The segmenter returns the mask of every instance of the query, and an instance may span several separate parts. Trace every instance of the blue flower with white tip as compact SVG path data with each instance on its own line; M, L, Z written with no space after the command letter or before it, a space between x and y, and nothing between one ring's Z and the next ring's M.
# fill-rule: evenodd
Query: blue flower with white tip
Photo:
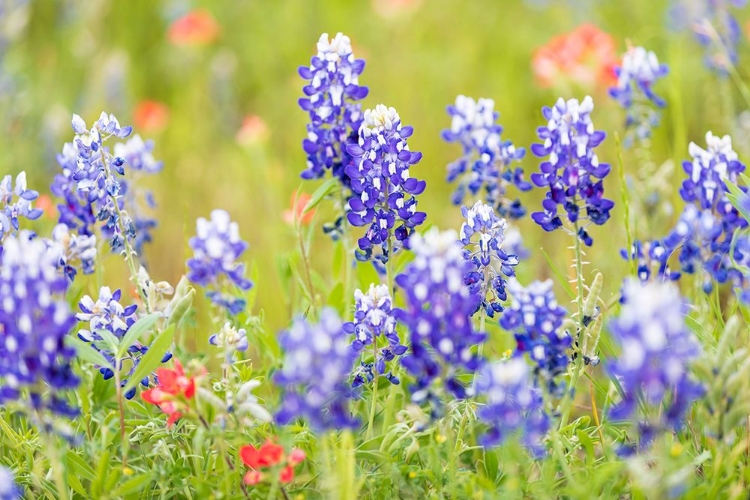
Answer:
M448 106L448 113L451 117L451 127L442 132L443 139L448 142L457 142L461 144L464 154L457 160L448 165L448 182L459 182L452 199L454 204L461 204L469 192L474 196L480 195L503 216L518 218L526 213L519 200L510 200L506 198L507 187L513 183L520 191L526 191L532 188L531 184L524 180L523 171L519 166L512 167L525 156L525 148L516 148L511 141L506 141L501 138L502 128L496 121L499 115L494 109L494 100L483 98L476 100L466 96L458 95L454 105Z

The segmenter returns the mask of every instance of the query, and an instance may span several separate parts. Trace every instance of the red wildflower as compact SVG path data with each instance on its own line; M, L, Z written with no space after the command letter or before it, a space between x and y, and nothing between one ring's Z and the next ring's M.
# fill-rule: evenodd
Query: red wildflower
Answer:
M167 106L161 102L150 100L144 100L137 104L134 114L133 121L137 131L152 132L163 129L167 123L169 115L169 111Z
M45 218L53 219L55 215L56 207L49 195L44 194L40 194L36 201L36 207L42 210Z
M206 10L199 9L188 13L173 22L170 26L168 32L168 40L175 45L201 45L211 43L217 39L220 31L219 25L212 15Z
M185 374L182 364L176 358L174 362L175 369L159 368L157 372L158 386L154 388L143 391L142 398L145 402L159 406L160 409L169 416L167 424L171 426L175 422L182 416L182 411L187 409L187 401L192 399L195 395L196 389L196 377L190 377Z
M301 193L294 193L291 199L290 208L284 211L283 218L286 223L293 225L298 221L300 225L307 225L313 220L316 210L313 209L306 213L303 213L304 209L312 196L303 192Z
M248 146L263 142L268 138L268 127L261 117L254 115L248 115L243 119L243 123L236 133L235 140L236 138L237 143L243 146Z
M552 38L546 45L538 48L533 57L532 68L540 86L547 87L562 83L572 83L589 87L597 85L608 86L614 84L616 80L615 67L618 63L618 59L614 39L608 34L588 23L577 27L573 32Z
M291 482L294 478L294 467L303 461L305 457L304 451L294 448L287 457L285 456L283 447L268 439L260 448L250 445L246 445L240 448L239 455L244 464L252 469L244 475L244 482L248 485L255 485L266 479L262 469L275 468L283 464L278 477L280 482L285 484Z

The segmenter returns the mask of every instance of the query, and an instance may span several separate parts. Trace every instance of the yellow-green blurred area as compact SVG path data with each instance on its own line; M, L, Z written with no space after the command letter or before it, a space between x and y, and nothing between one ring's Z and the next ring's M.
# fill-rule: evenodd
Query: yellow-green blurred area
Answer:
M429 184L418 205L440 229L461 228L461 211L449 201L454 187L445 182L446 165L460 155L460 145L443 143L439 132L451 123L445 109L458 94L494 98L506 138L527 149L536 138L536 128L544 123L540 107L553 104L559 96L582 98L589 93L597 104L592 119L609 136L598 152L600 160L615 165L606 183L607 195L618 203L607 226L593 228L594 247L588 250L587 274L597 268L605 273L605 297L618 288L629 267L617 253L626 243L614 133L623 134L624 113L602 85L583 86L562 82L542 89L530 69L534 51L554 37L588 21L613 36L620 54L629 42L652 49L670 67L670 75L654 89L668 101L662 121L651 142L650 159L657 166L670 159L679 162L664 182L672 183L675 203L689 140L702 143L705 132L732 133L741 156L746 156L747 141L735 118L745 106L733 78L719 78L703 66L703 51L688 30L670 31L667 0L590 1L452 0L289 0L195 1L111 0L3 2L3 70L0 173L29 172L29 187L45 193L58 168L54 156L73 135L69 120L75 111L91 124L103 109L116 115L122 124L131 124L137 104L147 100L162 102L169 112L162 130L134 131L156 142L155 157L165 162L163 172L146 180L156 199L159 225L145 253L152 278L175 283L184 272L196 218L222 207L239 223L241 234L251 244L245 261L258 263L256 310L264 309L269 330L283 329L292 315L289 293L296 288L277 272L290 255L299 266L297 238L283 217L297 188L311 194L323 181L302 181L299 176L306 163L301 145L308 117L297 105L303 83L296 67L308 64L320 34L342 32L351 38L356 56L368 61L359 82L370 87L364 108L381 103L397 108L403 123L415 126L409 147L425 156L411 172ZM544 248L558 268L568 272L571 238L560 232L547 234L527 218L517 222L531 256L517 267L522 281L553 276L540 248ZM205 9L216 21L219 31L215 41L185 45L170 43L167 34L171 23L193 9ZM319 228L334 216L332 202L324 202L317 214L311 252L313 272L329 286L342 278L331 264L335 245ZM117 256L108 257L104 281L112 287L125 287L128 273ZM635 230L639 236L662 236L669 227L652 227L636 217ZM635 175L640 160L632 150L622 150L625 175ZM537 210L544 192L537 190L520 195L529 212ZM528 176L540 162L529 153L522 164ZM748 55L744 32L740 41L740 75ZM245 134L237 134L247 116L259 117ZM95 293L96 277L87 280L88 293ZM198 327L198 337L211 334L207 325Z

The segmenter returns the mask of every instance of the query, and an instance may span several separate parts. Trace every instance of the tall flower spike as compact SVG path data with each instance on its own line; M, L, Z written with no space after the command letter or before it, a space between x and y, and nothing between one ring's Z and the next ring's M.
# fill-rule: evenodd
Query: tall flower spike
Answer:
M358 77L364 71L365 60L354 58L349 37L339 33L329 41L328 33L323 33L317 44L318 55L312 57L310 66L301 66L298 71L300 76L309 83L302 88L306 97L299 99L299 106L309 113L310 122L307 126L307 137L303 142L303 148L307 156L307 169L300 175L305 179L321 178L328 169L346 185L350 184L343 169L352 161L346 149L346 143L357 141L357 135L362 119L361 105L355 103L368 95L368 87L358 85Z
M469 97L458 95L454 105L448 106L448 113L451 117L451 128L442 132L442 138L448 142L460 142L464 154L457 160L448 165L448 182L460 181L451 201L455 204L461 204L467 195L467 190L475 197L482 191L487 203L496 208L501 215L515 218L523 216L525 211L519 200L510 201L506 197L507 185L514 184L520 191L527 191L533 187L523 179L523 169L512 164L521 160L525 155L525 150L514 146L511 141L503 141L501 137L502 128L496 121L499 115L494 109L494 100L481 98L477 101Z
M69 279L72 281L80 269L85 274L92 274L95 270L95 262L97 254L96 239L95 235L79 235L71 232L69 227L64 224L57 224L52 231L52 240L49 247L58 254L58 265Z
M630 257L625 249L620 250L621 257L626 260L636 260L638 279L644 282L652 280L661 281L667 280L672 281L680 279L680 272L676 271L672 271L669 265L669 259L675 249L666 247L663 241L659 240L643 241L637 240L632 244Z
M396 110L380 104L375 109L367 110L360 130L358 144L349 144L348 149L354 160L345 170L351 179L352 196L349 200L348 220L354 227L369 226L367 233L358 241L359 249L356 254L359 260L365 261L373 258L373 249L379 246L381 251L377 259L384 265L391 255L402 247L408 248L408 239L416 227L424 222L427 214L417 211L417 196L425 190L426 183L411 176L410 167L421 161L422 153L410 151L407 142L413 131L412 126L403 126Z
M473 293L477 293L481 298L481 306L489 317L494 317L494 313L503 311L502 302L507 299L506 289L506 279L515 276L514 268L519 262L517 255L505 253L504 246L505 233L508 227L507 222L496 215L491 206L479 201L471 208L462 207L462 213L466 219L461 228L461 242L465 245L464 252L464 258L473 264L474 269L464 277L465 281Z
M226 309L229 313L234 315L244 310L246 306L245 299L229 292L226 288L231 285L244 292L252 288L252 282L245 277L245 265L237 261L249 246L240 237L237 223L231 221L229 214L223 210L213 210L210 222L204 218L198 218L196 236L192 237L189 243L195 255L187 261L188 271L187 277L194 283L207 288L207 295L213 303Z
M31 220L37 219L42 215L43 211L37 208L32 208L32 203L40 195L36 191L27 189L26 176L26 172L20 172L16 177L14 187L12 175L6 175L0 183L0 245L6 235L16 233L19 228L19 216Z
M747 227L748 223L731 203L727 196L726 181L737 185L739 174L746 169L732 148L731 138L727 136L719 138L710 132L706 134L707 149L703 149L694 143L690 144L689 151L693 159L682 164L689 177L684 181L680 190L681 196L688 204L684 209L676 226L664 240L665 246L679 253L679 260L683 271L689 274L701 271L704 275L704 289L708 292L712 290L714 280L720 284L732 279L741 289L745 278L733 263L750 264L749 245L741 240L748 240L747 236L741 235L731 256L732 241L736 232Z
M22 498L21 491L15 483L15 479L11 471L1 466L0 467L0 500L21 500Z
M348 401L351 390L347 383L356 355L352 348L343 323L334 309L326 308L321 311L319 324L313 324L302 318L295 319L290 329L282 334L280 341L284 354L283 366L275 375L274 380L283 390L283 399L276 417L277 423L286 424L297 418L305 419L313 429L320 432L331 429L339 429L343 427L355 427L359 422L350 415Z
M747 0L700 0L696 1L680 0L675 0L671 10L671 15L678 27L691 29L696 39L705 50L704 60L707 67L723 77L729 75L732 67L737 64L738 60L737 46L742 36L741 28L730 7L741 8L747 6Z
M12 400L24 400L27 394L30 400L25 402L38 411L47 409L54 413L67 416L75 416L79 411L69 405L65 391L75 389L80 382L71 368L75 350L64 345L64 339L76 322L64 297L68 280L58 271L56 254L48 250L48 244L24 230L19 235L6 238L0 261L0 403ZM45 392L45 385L51 389Z
M95 301L88 295L83 296L79 303L80 313L76 314L76 319L81 322L87 322L89 328L78 330L78 337L82 340L91 344L91 347L97 351L113 366L128 371L121 379L121 386L125 386L140 362L142 357L148 350L148 346L138 341L128 347L126 355L122 358L117 358L115 353L108 349L102 338L97 332L101 330L106 330L121 340L137 320L136 305L124 307L120 304L121 296L121 291L117 290L113 293L109 287L100 287L99 298ZM113 378L115 374L110 367L97 367L105 380ZM126 399L132 399L136 392L136 387L125 393ZM144 387L148 387L151 379L147 376L140 381ZM161 362L167 362L173 355L167 351Z
M546 231L552 231L564 226L557 209L561 205L568 221L578 227L577 237L590 247L592 240L585 228L587 222L602 225L609 219L614 203L603 197L603 180L610 171L610 165L599 162L594 150L605 138L605 132L595 130L590 115L594 107L593 100L588 96L581 102L573 98L567 101L560 98L553 108L543 107L543 114L549 124L538 129L538 136L545 142L532 145L532 152L539 157L549 157L540 165L541 173L532 174L531 179L534 184L549 189L543 204L544 211L532 213L532 219Z
M654 93L653 86L660 79L667 75L668 69L666 65L660 64L654 52L648 51L642 47L630 47L623 57L621 65L616 68L618 78L616 86L610 88L609 93L627 111L626 126L628 131L626 139L632 142L632 135L641 140L650 137L652 128L658 125L660 118L659 108L663 108L666 104L665 100Z
M569 360L567 350L571 345L571 336L566 332L560 330L567 311L557 303L552 289L553 285L551 279L544 282L536 281L524 288L517 280L511 280L507 286L511 296L511 304L500 317L500 325L506 330L514 334L517 344L517 352L528 353L535 365L535 377L547 387L548 392L554 395L561 395L565 388L558 379L566 370Z
M407 371L415 377L416 383L412 390L412 399L419 403L427 401L439 408L439 404L432 386L436 378L443 378L448 391L458 398L465 398L469 393L457 377L462 370L472 373L479 367L480 359L471 349L485 340L485 332L476 332L470 318L480 305L480 297L464 284L464 277L474 269L473 264L464 259L462 246L455 231L441 232L434 227L424 235L415 234L412 244L415 257L402 274L396 277L396 282L406 295L406 308L398 312L398 319L409 327L411 342L410 350L401 361Z
M703 388L689 377L688 365L700 355L700 345L684 323L686 307L675 286L668 283L643 283L630 279L623 284L623 304L619 317L611 322L610 329L614 338L621 348L621 355L609 364L609 372L618 379L624 391L624 398L611 408L611 417L616 420L632 420L636 417L640 419L638 427L641 437L641 444L646 446L660 432L668 429L679 430L691 403L702 394ZM648 414L639 413L639 394L643 399Z
M523 443L537 456L544 452L542 441L549 427L549 419L544 410L544 405L540 389L535 387L526 362L521 357L514 357L506 361L497 361L483 365L477 373L475 391L478 397L485 400L485 404L478 411L478 417L489 425L489 431L482 437L483 445L488 446L501 445L510 435L519 434Z
M355 372L352 387L357 387L374 380L375 376L383 376L394 384L399 384L399 379L390 371L386 372L387 364L406 352L406 346L402 345L396 329L397 323L392 308L392 300L387 285L377 285L371 284L369 290L365 293L358 289L354 294L356 303L354 317L354 322L344 323L344 330L348 333L353 335L352 348L356 353L361 354L371 351L374 357L371 363L362 363L360 368ZM384 337L388 344L384 346L378 344L379 339Z
M135 248L140 249L142 243L151 240L149 232L156 224L154 220L143 216L137 198L136 182L131 178L133 172L153 173L159 170L155 165L146 145L142 148L137 145L139 138L134 138L125 145L115 144L116 156L104 144L111 139L126 139L132 131L132 127L122 127L114 116L102 112L99 119L88 130L83 118L73 114L72 125L75 135L74 141L64 145L62 153L57 155L57 161L63 172L56 175L51 188L53 194L62 200L58 207L60 222L75 230L81 235L92 236L101 221L102 236L109 241L113 251L119 253L125 250L126 241L132 241ZM144 193L145 201L153 207L153 200L150 193ZM118 154L123 154L130 160L123 158Z

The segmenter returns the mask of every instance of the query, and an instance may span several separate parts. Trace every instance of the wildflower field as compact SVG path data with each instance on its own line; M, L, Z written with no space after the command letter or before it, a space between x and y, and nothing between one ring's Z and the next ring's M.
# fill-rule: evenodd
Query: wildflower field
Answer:
M750 491L750 142L750 20L746 0L320 0L210 2L199 0L0 0L0 499L453 499L718 498L747 499Z

